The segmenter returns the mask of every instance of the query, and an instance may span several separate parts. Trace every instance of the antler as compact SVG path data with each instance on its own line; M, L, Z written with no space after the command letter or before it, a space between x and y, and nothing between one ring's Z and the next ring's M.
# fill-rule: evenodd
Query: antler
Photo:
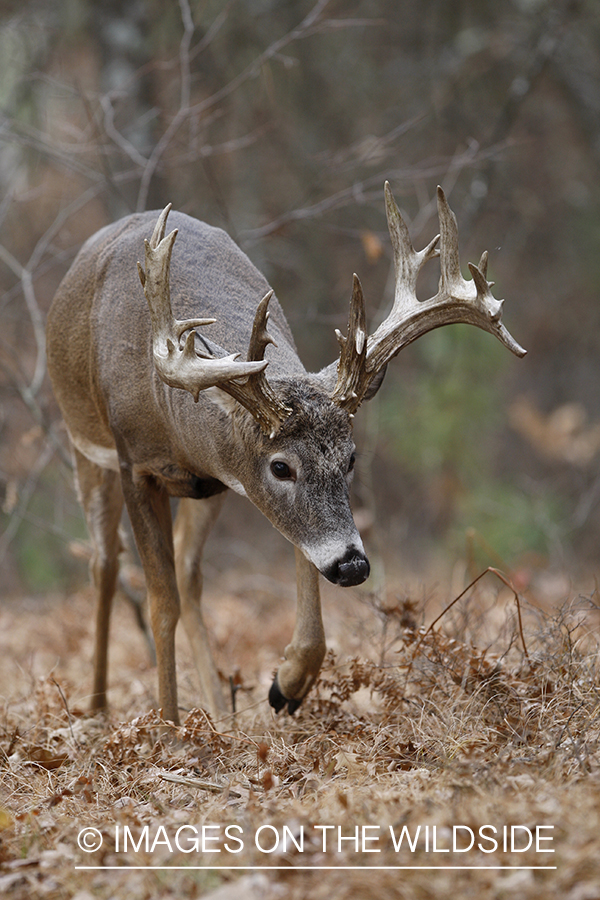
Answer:
M271 388L264 372L265 363L262 368L249 376L244 384L231 381L226 384L220 385L221 389L227 392L245 407L254 417L264 432L272 439L293 410L281 402ZM274 291L270 290L260 302L255 315L248 353L248 361L263 360L266 347L270 344L277 345L266 329L269 316L268 306Z
M437 191L440 232L423 251L414 251L407 227L401 216L387 181L385 191L388 226L394 252L396 279L394 304L389 315L371 336L366 336L364 302L360 282L355 274L347 339L337 332L341 347L337 383L332 396L333 402L353 414L364 398L373 379L402 348L427 332L443 325L455 323L473 324L494 335L517 356L524 356L526 352L512 337L501 322L503 301L496 300L491 293L492 282L487 282L487 251L482 256L478 267L468 263L473 281L465 281L460 272L457 221L440 186ZM416 281L421 268L428 260L440 256L441 272L438 293L428 300L418 301L416 294Z
M145 241L145 270L138 261L138 272L150 310L154 365L161 379L170 386L190 391L197 403L200 391L216 386L229 393L250 412L265 432L273 436L291 411L279 401L268 384L263 371L269 363L263 359L267 344L273 342L266 329L268 304L273 292L267 294L258 306L249 347L248 361L237 362L238 353L217 357L198 351L195 345L195 328L215 323L215 318L178 320L173 316L170 297L169 279L171 255L177 234L177 229L165 237L166 222L171 207L169 203L159 216L150 241ZM189 332L183 344L181 340L185 332Z

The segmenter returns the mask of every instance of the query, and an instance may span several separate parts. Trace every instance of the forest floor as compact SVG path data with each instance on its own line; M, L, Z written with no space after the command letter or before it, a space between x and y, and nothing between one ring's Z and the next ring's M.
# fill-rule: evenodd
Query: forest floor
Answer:
M242 565L207 580L206 612L221 673L236 685L236 714L215 722L198 707L197 680L184 635L178 635L178 671L183 724L168 738L163 737L154 704L156 672L129 605L120 597L115 604L111 650L109 715L90 717L85 713L91 682L92 596L89 588L64 596L4 601L0 613L0 895L10 900L35 897L86 900L207 897L211 900L379 898L521 898L600 899L600 706L596 600L593 591L555 591L541 575L520 598L524 632L520 633L514 592L491 572L430 627L460 589L446 583L387 586L384 597L323 585L324 619L330 647L319 683L293 717L274 715L266 700L270 681L293 628L294 586L283 566L267 577Z

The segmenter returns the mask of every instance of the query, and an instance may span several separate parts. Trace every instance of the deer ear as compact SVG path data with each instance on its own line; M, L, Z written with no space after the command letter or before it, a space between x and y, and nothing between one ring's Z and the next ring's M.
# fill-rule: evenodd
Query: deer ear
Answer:
M363 399L364 401L368 401L372 399L378 391L384 379L387 369L387 363L377 373L372 379Z
M202 391L202 395L207 398L229 416L231 416L238 405L237 401L234 398L224 391L217 387L211 387Z

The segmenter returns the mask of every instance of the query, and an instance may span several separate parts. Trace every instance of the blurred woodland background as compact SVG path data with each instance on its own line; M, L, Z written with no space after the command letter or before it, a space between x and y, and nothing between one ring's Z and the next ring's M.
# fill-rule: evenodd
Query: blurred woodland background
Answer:
M72 487L66 438L45 372L44 319L55 289L83 241L99 227L130 212L173 202L175 207L227 230L271 281L287 314L306 367L317 370L337 355L334 327L346 328L353 271L362 277L372 326L378 324L391 300L391 257L383 204L383 182L388 178L419 249L436 234L435 185L442 184L457 215L464 266L488 248L496 296L506 298L504 322L529 355L518 361L488 335L459 325L435 331L408 348L390 365L382 391L357 416L359 463L354 502L370 532L366 544L399 565L426 566L432 558L475 557L477 564L538 565L593 572L600 558L600 4L593 0L232 0L2 0L0 17L0 595L68 588L88 575L68 546L86 533ZM436 291L438 270L433 262L419 284L423 298Z

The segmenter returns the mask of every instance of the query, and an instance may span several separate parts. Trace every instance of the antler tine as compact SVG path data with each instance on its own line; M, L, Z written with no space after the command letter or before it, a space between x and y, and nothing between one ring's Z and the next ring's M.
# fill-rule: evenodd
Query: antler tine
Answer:
M270 344L276 347L276 344L272 337L267 330L267 325L270 314L268 308L271 299L275 291L271 289L263 298L258 305L253 325L248 352L248 360L262 360L267 346Z
M419 273L424 264L430 259L440 256L440 250L436 248L440 238L439 234L420 252L415 251L410 236L408 228L401 215L392 193L390 183L386 181L384 187L387 220L394 256L395 275L396 279L394 304L389 319L395 319L403 308L413 305L416 298L416 284Z
M449 206L442 188L438 186L437 193L439 218L442 238L440 263L441 273L438 297L446 296L459 300L472 301L488 313L493 321L498 321L501 315L503 302L495 299L490 290L492 284L486 281L487 267L487 251L482 255L479 266L468 263L473 279L470 283L461 276L460 265L457 220Z
M336 336L341 347L338 368L338 380L332 396L333 403L343 406L353 405L360 393L362 373L364 372L367 346L366 314L361 282L355 273L353 279L353 290L348 328L348 336L344 337L336 328Z
M171 256L177 233L177 229L165 237L166 220L171 207L170 203L160 214L150 241L145 240L145 270L138 261L138 271L150 311L154 362L156 370L163 381L171 386L189 391L197 402L200 391L213 386L223 386L232 379L244 378L261 371L268 365L266 361L237 362L238 353L219 358L201 357L195 352L195 328L214 323L214 318L178 320L173 316L171 303L169 281ZM180 346L182 334L189 332L184 345Z
M477 267L485 278L487 277L488 254L487 250L483 252Z
M172 207L172 203L169 203L161 212L157 221L152 235L150 241L150 245L152 249L156 249L159 243L164 239L165 235L167 218Z
M394 255L396 278L394 303L387 318L367 340L366 353L360 354L353 349L349 331L348 339L341 339L342 349L338 366L338 381L332 396L333 401L353 413L364 398L373 379L402 348L423 334L445 324L466 323L475 325L493 334L518 357L527 353L512 337L501 322L503 301L498 301L491 293L492 282L487 281L487 251L482 256L478 267L469 263L473 281L465 281L460 270L457 221L440 186L437 191L440 234L421 251L414 250L407 227L398 209L387 181L385 195L388 224ZM422 266L437 255L440 259L441 274L438 293L428 300L419 301L416 295L416 282ZM355 298L353 293L351 321L354 315Z
M293 410L278 399L267 379L263 369L250 375L243 384L231 382L219 386L228 393L249 411L266 434L272 439ZM269 316L268 306L274 292L270 290L263 298L257 307L248 352L248 361L263 361L266 348L269 344L277 346L266 328Z
M468 266L473 281L467 281L461 276L459 252L457 219L449 206L443 190L439 185L437 189L438 211L441 234L441 256L440 260L441 272L439 290L433 301L439 303L450 300L467 302L471 307L471 311L465 311L465 319L454 319L450 321L461 321L476 325L494 335L512 352L519 357L523 357L527 351L519 345L501 322L504 300L497 300L491 292L494 282L487 282L488 253L484 250L478 266L468 262Z
M458 227L456 217L448 205L443 189L438 185L437 194L438 217L440 224L441 247L440 254L440 267L441 271L440 292L444 286L449 293L454 286L456 289L463 288L466 283L462 277L460 270L458 235Z

